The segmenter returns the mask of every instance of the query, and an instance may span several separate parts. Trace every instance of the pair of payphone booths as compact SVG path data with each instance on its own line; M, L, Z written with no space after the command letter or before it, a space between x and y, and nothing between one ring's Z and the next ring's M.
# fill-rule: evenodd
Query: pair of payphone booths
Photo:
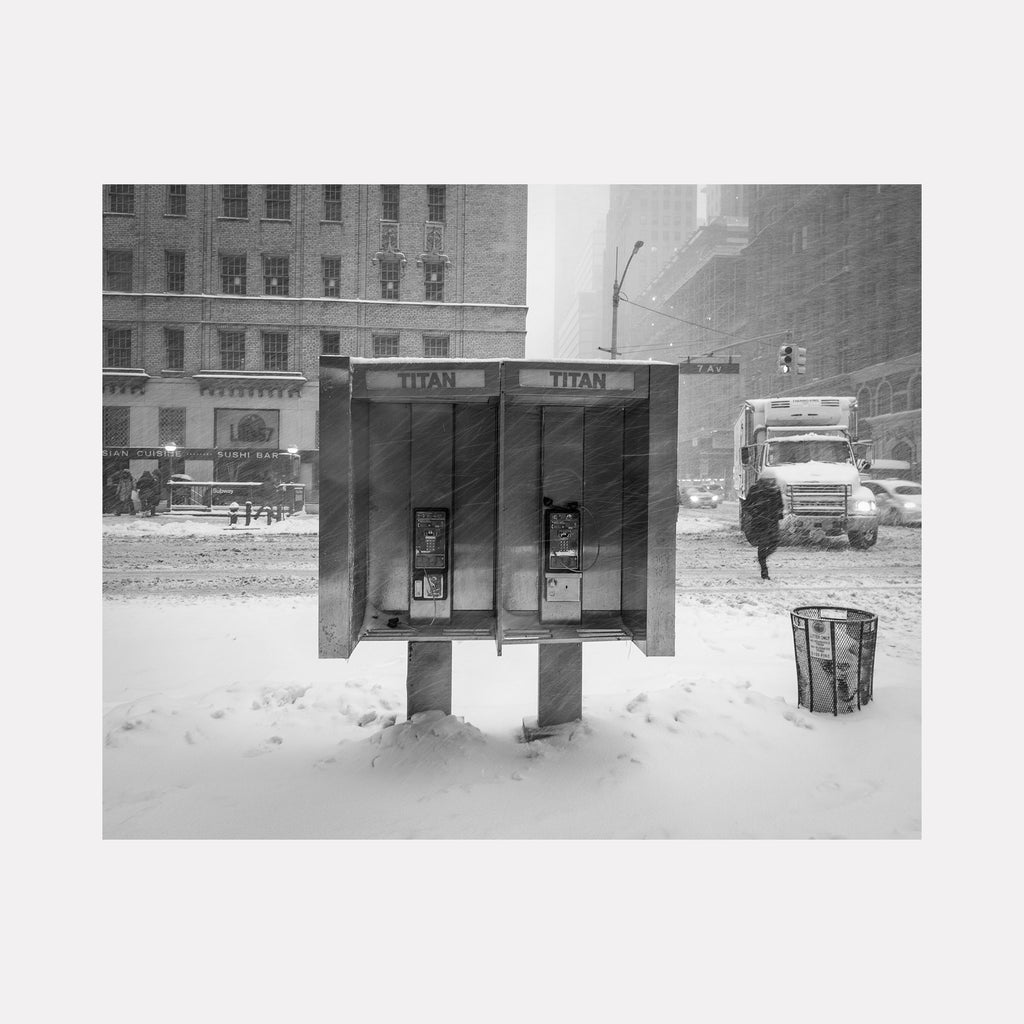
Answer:
M508 360L377 360L325 355L320 360L320 568L319 657L348 658L361 641L408 642L407 715L434 709L451 714L451 641L493 641L499 656L505 644L538 644L538 716L523 723L528 735L542 735L582 716L582 652L584 642L632 642L648 657L674 654L675 553L678 369L674 364Z

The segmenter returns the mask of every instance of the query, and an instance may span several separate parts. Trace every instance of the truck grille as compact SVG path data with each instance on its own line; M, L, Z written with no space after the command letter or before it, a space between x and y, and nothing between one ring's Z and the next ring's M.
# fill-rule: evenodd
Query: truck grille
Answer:
M851 490L850 485L838 484L794 484L787 487L790 505L790 512L795 515L810 516L845 516L847 511L847 503Z

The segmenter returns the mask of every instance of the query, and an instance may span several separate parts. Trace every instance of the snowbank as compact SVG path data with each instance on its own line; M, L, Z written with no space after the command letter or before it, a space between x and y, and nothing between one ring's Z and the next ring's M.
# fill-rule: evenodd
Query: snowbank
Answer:
M491 642L453 643L453 716L433 712L405 722L406 644L363 642L349 661L318 661L316 597L104 602L104 832L107 837L136 838L911 838L920 836L920 594L884 591L889 603L881 617L874 704L839 719L798 708L789 608L803 602L802 595L765 590L745 595L683 594L677 600L677 658L645 659L630 643L588 644L584 653L584 721L563 736L529 744L521 742L521 720L536 714L537 648L509 646L498 659ZM163 658L152 657L170 635L189 638ZM829 595L833 603L862 604L853 591Z
M300 513L268 525L264 516L258 523L252 522L248 528L244 524L244 513L240 516L238 526L231 527L227 516L189 516L167 515L152 517L116 517L104 516L102 520L102 531L104 535L128 536L195 537L218 535L230 530L282 534L317 534L319 530L319 517Z

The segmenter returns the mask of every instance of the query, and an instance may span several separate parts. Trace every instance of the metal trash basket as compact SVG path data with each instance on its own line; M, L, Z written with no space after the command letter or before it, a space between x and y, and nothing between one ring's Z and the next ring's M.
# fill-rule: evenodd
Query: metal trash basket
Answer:
M812 711L837 714L857 711L873 698L873 672L877 633L877 616L867 611L849 608L821 606L795 608L791 613L798 684L798 704Z

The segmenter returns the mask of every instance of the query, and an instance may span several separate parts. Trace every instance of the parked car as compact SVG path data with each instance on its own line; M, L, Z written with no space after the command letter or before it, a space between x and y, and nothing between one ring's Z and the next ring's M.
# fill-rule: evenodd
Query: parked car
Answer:
M681 507L698 508L713 508L718 506L720 498L712 493L706 486L688 485L678 487L678 500Z
M897 479L863 480L865 487L869 488L875 495L880 523L892 525L920 525L922 521L922 498L921 487L919 483Z
M721 504L725 499L725 494L724 489L721 484L712 483L708 485L708 489L711 493L713 497L717 498L717 504Z

